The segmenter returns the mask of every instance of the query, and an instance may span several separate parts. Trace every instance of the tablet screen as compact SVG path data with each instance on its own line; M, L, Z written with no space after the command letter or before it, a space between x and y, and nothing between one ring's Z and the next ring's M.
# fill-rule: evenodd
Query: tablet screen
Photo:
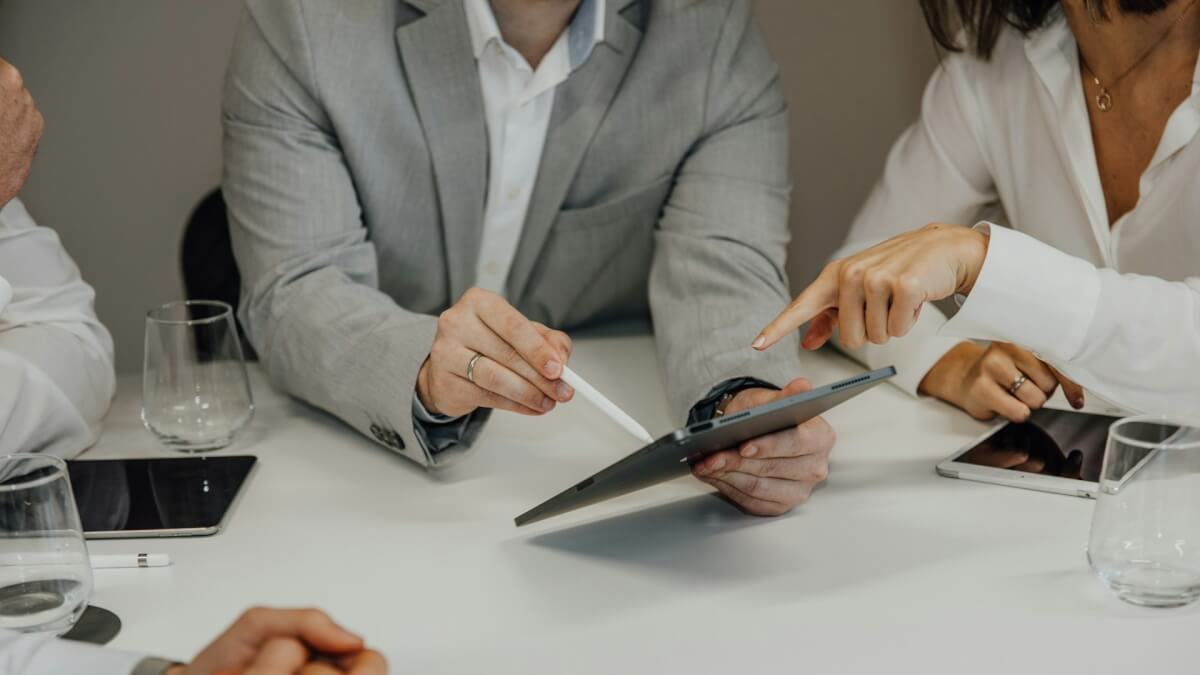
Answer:
M68 461L70 478L85 532L147 531L213 528L219 525L257 459L250 456L217 456L211 457L78 461Z
M1109 427L1117 420L1111 417L1044 409L1034 412L1026 423L1008 425L956 458L956 462L1094 482L1099 480Z

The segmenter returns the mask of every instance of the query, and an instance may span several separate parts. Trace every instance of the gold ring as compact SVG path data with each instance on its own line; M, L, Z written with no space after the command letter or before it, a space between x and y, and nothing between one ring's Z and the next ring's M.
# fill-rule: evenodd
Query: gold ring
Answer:
M477 352L471 359L468 364L466 372L466 377L469 382L473 384L475 383L474 378L474 371L478 361L484 356Z

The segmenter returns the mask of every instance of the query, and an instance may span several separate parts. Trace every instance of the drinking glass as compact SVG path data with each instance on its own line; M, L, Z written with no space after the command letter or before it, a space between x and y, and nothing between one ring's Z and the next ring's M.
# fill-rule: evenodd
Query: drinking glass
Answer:
M167 304L147 314L145 339L142 418L144 423L168 448L189 453L212 451L228 446L253 417L254 404L232 309L228 304L214 301L187 301Z
M45 632L60 635L68 631L82 615L93 588L92 570L65 462L50 455L15 454L0 457L0 629L24 632Z
M1120 598L1135 605L1154 607L1178 607L1200 599L1200 425L1195 421L1156 416L1126 418L1111 425L1088 546L1088 561L1102 581Z

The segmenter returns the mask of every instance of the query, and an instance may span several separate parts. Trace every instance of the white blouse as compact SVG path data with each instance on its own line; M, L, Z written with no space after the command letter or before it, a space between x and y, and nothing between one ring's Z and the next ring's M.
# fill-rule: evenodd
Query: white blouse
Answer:
M1200 415L1200 141L1200 64L1193 79L1192 95L1171 115L1154 157L1141 178L1138 204L1110 228L1080 77L1076 43L1061 13L1053 22L1025 38L1013 29L1003 36L990 63L962 54L949 56L932 77L925 92L920 119L895 143L881 178L855 222L839 258L930 222L970 224L989 208L1002 207L1011 230L993 226L988 254L978 283L953 320L927 306L910 336L881 346L870 345L851 354L872 367L895 363L902 374L899 385L913 393L932 365L962 338L1008 341L1026 347L1085 387L1090 401L1098 396L1128 411Z
M84 281L53 230L37 226L19 200L14 199L0 209L0 454L38 451L71 458L94 442L115 388L112 338L97 319L93 309L94 291Z

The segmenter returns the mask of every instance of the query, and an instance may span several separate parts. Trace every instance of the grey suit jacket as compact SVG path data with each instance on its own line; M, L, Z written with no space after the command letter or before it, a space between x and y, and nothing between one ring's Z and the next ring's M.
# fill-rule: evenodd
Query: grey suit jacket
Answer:
M249 337L276 383L420 463L438 462L415 438L411 410L417 373L435 337L437 316L472 286L481 233L489 157L482 94L462 3L458 0L248 0L224 87L224 187L243 284L241 315ZM717 382L747 374L781 384L799 373L798 347L794 339L761 356L749 348L752 338L789 300L784 270L789 192L786 109L775 65L752 18L749 0L608 0L604 42L558 90L540 172L508 284L511 303L532 319L563 329L650 312L671 403L681 416Z

